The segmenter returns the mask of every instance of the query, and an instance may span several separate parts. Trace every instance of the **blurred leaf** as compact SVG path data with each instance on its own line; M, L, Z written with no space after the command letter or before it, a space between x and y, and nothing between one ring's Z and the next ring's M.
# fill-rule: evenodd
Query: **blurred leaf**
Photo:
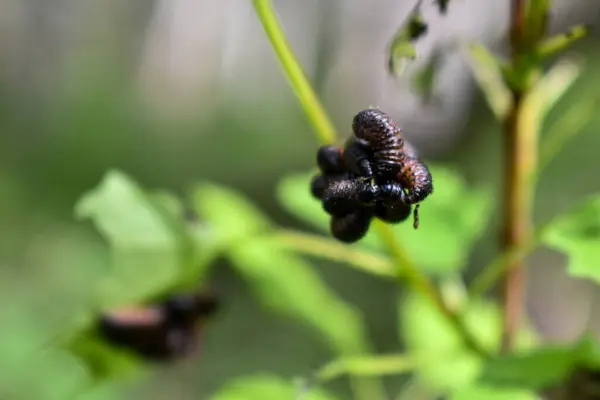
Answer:
M180 200L172 193L165 190L156 191L150 192L149 196L150 200L157 206L162 207L169 215L173 220L180 220L184 213L183 206Z
M137 302L157 293L176 282L184 264L190 262L184 258L189 255L179 233L172 228L176 222L170 221L168 213L160 209L156 205L133 180L121 172L113 170L107 173L98 187L82 197L76 207L76 213L79 218L90 218L111 246L113 265L111 273L102 283L100 296L103 306L122 304L126 302Z
M525 388L535 390L543 389L562 382L579 366L589 363L591 357L597 356L597 345L593 339L586 337L576 343L563 346L551 346L535 349L525 353L498 356L486 362L486 364L480 379L485 384L500 387Z
M468 255L474 243L484 232L490 217L493 204L491 191L483 188L470 188L459 174L452 170L441 166L431 165L430 167L435 188L434 193L421 204L420 213L421 224L416 232L409 222L393 225L393 229L412 259L419 261L419 266L429 273L445 274L465 267ZM286 177L280 184L277 194L280 201L289 212L329 233L329 218L318 200L312 197L309 190L311 174L299 174ZM353 246L386 252L382 244L375 229L371 229L364 239ZM431 251L431 244L435 242L436 251ZM456 201L461 198L459 207Z
M234 266L265 304L283 314L288 315L310 325L321 333L329 342L332 347L342 354L353 355L364 353L367 349L367 345L362 317L355 309L345 303L323 283L318 275L311 266L293 254L276 245L272 241L248 240L246 242L231 249L229 255Z
M600 258L600 195L588 200L580 207L573 212L555 218L542 237L544 243L550 247L561 251L568 255L568 272L572 276L591 279L600 283L600 266L597 262Z
M474 74L474 77L477 82L487 101L490 108L498 120L503 120L509 112L512 102L512 95L504 80L501 65L501 61L497 59L481 44L475 44L468 47L468 60Z
M408 64L416 58L416 50L413 43L425 35L428 30L428 26L421 13L420 8L422 1L419 0L415 6L411 11L407 19L397 31L393 38L389 47L388 64L388 70L391 75L396 77L402 74Z
M403 223L393 226L395 232L411 259L417 260L419 267L428 273L437 274L445 274L462 269L466 266L471 248L484 232L488 223L493 205L491 189L468 187L463 178L453 170L441 166L431 165L430 169L435 187L434 191L420 206L420 224L419 229L415 231L411 223ZM435 251L432 251L432 243L435 243Z
M203 183L196 186L192 194L195 210L208 225L207 228L211 230L211 234L229 242L239 240L260 233L269 228L271 224L268 218L243 195L231 189L211 183Z
M545 33L549 14L550 12L550 0L531 0L525 4L525 19L524 28L526 37L529 43L535 43L543 37Z
M516 389L501 389L478 385L476 385L456 391L449 396L448 400L539 400L539 397L535 393Z
M301 397L293 383L273 375L267 374L256 374L248 376L235 378L220 389L216 394L211 397L212 400L281 400L285 399L294 400L301 398L303 400L333 400L337 398L321 389L315 388L312 389Z
M412 90L422 96L424 102L428 103L435 99L436 99L434 91L435 84L443 59L441 51L434 51L433 55L429 59L427 63L419 70L412 74L411 84Z
M411 293L399 304L399 329L409 352L421 362L418 366L418 375L425 385L436 390L440 390L450 393L460 389L469 388L477 378L483 366L483 360L464 346L463 342L451 325L427 299L418 294ZM495 304L480 301L466 304L463 310L463 318L467 327L485 348L492 352L499 346L501 327L501 313ZM518 337L518 348L530 347L535 341L535 337L531 331L523 331Z
M379 276L394 279L397 277L397 272L392 262L389 258L351 247L334 239L292 231L280 231L273 239L290 250L346 264L358 270Z
M403 354L386 354L382 355L378 355L358 357L345 357L334 361L322 368L317 375L318 380L322 382L331 380L343 375L366 376L399 375L408 373L415 367L416 363L410 356Z
M79 337L70 344L70 348L72 352L85 361L92 374L97 381L110 380L114 378L123 379L128 379L140 376L145 372L147 366L141 359L126 351L110 345L90 331L87 335Z
M530 92L526 98L526 109L532 111L541 119L545 118L548 113L571 86L580 75L583 67L582 61L574 58L564 58L559 61L541 78Z
M0 392L9 394L8 398L27 399L60 400L71 398L90 384L91 380L84 366L73 356L67 352L51 348L37 353L33 362L28 362L14 374L10 376L10 380L3 382L0 377Z
M538 49L538 53L543 57L549 56L557 53L565 49L575 42L587 36L589 32L589 27L585 25L577 25L572 27L566 32L544 39L539 45Z

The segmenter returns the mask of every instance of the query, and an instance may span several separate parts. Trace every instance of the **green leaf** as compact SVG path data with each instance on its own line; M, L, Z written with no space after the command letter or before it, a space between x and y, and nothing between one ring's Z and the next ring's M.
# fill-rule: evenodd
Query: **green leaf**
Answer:
M250 200L240 193L225 187L210 183L197 184L192 193L193 203L196 211L207 225L212 234L224 241L231 242L243 239L264 231L270 227L271 223L264 213L252 204Z
M471 387L479 375L483 365L483 360L467 348L452 326L427 299L417 293L411 293L399 304L399 329L409 352L420 361L418 368L418 375L423 384L435 390L440 390L449 393ZM501 327L501 313L495 304L480 301L466 304L463 309L463 318L468 329L479 341L486 350L493 351L499 346ZM523 331L518 337L518 348L530 347L536 341L532 331Z
M427 33L428 26L423 17L420 10L421 1L418 1L413 9L407 19L397 31L392 39L389 47L388 64L388 70L391 75L396 77L402 74L406 68L408 64L416 59L416 50L414 46L415 42Z
M567 269L571 276L591 279L596 282L600 282L600 266L597 262L600 258L600 195L591 198L575 211L554 219L546 230L542 238L544 243L550 247L563 252L568 255Z
M317 374L317 379L321 382L329 381L345 374L357 376L370 376L397 375L406 374L415 368L416 362L410 357L404 354L387 354L385 355L380 355L357 357L345 357L334 361L322 368Z
M111 246L113 266L108 277L101 282L100 293L102 306L109 306L143 300L175 283L184 266L190 261L188 252L181 240L181 232L177 232L173 227L177 222L170 220L171 215L163 209L158 208L156 203L130 178L121 172L113 170L107 173L98 187L83 196L76 206L76 215L80 218L90 218Z
M82 363L69 353L58 349L51 348L38 352L35 357L10 375L10 380L0 379L0 393L8 394L7 398L30 399L61 400L73 397L91 383L91 379ZM5 374L2 378L8 378Z
M499 389L480 385L477 385L461 389L453 393L449 396L449 400L528 400L539 400L539 397L535 393L517 389Z
M567 48L575 42L587 36L589 32L589 27L585 25L577 25L572 27L566 32L544 39L538 46L538 53L540 56L545 57L555 54Z
M466 266L471 247L481 236L485 230L490 216L493 203L491 190L484 188L468 187L462 177L456 172L447 168L431 164L430 170L433 177L434 191L420 206L420 225L418 230L414 230L410 221L396 225L393 229L411 259L417 260L421 269L431 274L445 274L462 269ZM435 243L435 251L432 251L432 243ZM456 202L460 198L460 205ZM369 235L377 233L371 231Z
M251 286L263 303L283 314L297 319L313 327L341 354L354 355L366 352L368 346L362 317L359 312L342 300L325 285L311 266L293 254L276 245L273 241L262 241L257 239L247 241L230 250L229 256L235 268Z
M496 387L525 388L535 390L543 389L562 382L578 367L598 361L597 356L597 345L593 339L586 337L574 344L558 346L550 346L519 353L499 356L487 361L480 379L485 384Z
M288 212L324 232L329 232L329 223L330 219L328 215L324 210L320 201L312 196L310 189L310 182L317 172L307 172L309 173L292 174L287 176L282 179L276 189L276 196L278 200Z
M465 181L457 172L441 166L431 165L430 168L433 178L435 190L421 205L420 212L421 225L416 232L409 221L395 225L393 229L412 259L419 261L419 266L429 273L444 274L459 270L465 266L472 246L485 230L493 204L491 191L486 188L478 188L468 187ZM280 201L289 212L316 226L322 231L329 234L329 217L323 209L320 202L312 197L309 189L311 174L299 174L286 177L279 185L277 195ZM386 251L375 230L371 229L361 241L351 246L374 250L384 253ZM436 242L436 251L431 251L432 242ZM460 197L460 207L456 204Z
M491 109L498 120L503 120L507 115L512 103L512 96L510 90L505 83L500 60L497 60L482 44L475 44L468 47L468 60L473 71L474 77L483 93Z
M525 10L525 22L524 24L525 36L528 43L537 43L544 36L546 29L551 6L551 0L532 0L524 4Z
M293 383L273 375L267 374L255 374L236 378L224 386L215 394L210 398L213 400L279 400L288 399L293 400L301 398L304 400L335 400L335 397L321 389L315 388L306 393L300 393Z

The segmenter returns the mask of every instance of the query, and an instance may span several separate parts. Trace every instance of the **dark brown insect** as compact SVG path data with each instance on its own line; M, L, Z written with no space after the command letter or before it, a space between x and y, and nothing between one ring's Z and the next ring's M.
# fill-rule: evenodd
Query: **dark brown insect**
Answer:
M423 201L427 196L433 192L433 185L431 173L426 165L418 159L409 157L405 157L405 159L401 165L400 171L397 176L398 181L408 190L408 195L406 195L402 201L407 204L414 204Z
M363 238L368 231L373 215L371 210L367 209L359 209L341 216L332 216L330 224L330 229L333 236L340 241L347 243L353 243Z
M398 223L404 221L411 215L412 211L412 206L399 202L391 204L385 202L377 201L375 208L375 216L380 219L386 222L391 223Z
M203 319L212 315L218 308L217 298L204 294L194 294L177 295L158 304L115 309L104 314L98 324L98 332L109 344L129 350L146 359L153 361L169 361L180 358L192 352L198 345L201 333L200 325Z
M394 179L405 156L403 149L404 141L402 137L402 131L391 117L382 111L375 109L367 109L359 112L354 118L352 124L353 131L357 138L361 139L368 143L373 155L372 166L375 174L378 181Z
M368 183L359 178L353 179L346 179L331 181L324 191L322 199L325 211L332 215L344 215L362 208L373 207L379 194L379 188Z
M319 148L317 152L317 164L321 172L325 175L337 174L345 172L345 168L343 159L343 155L344 149L333 145L324 145Z

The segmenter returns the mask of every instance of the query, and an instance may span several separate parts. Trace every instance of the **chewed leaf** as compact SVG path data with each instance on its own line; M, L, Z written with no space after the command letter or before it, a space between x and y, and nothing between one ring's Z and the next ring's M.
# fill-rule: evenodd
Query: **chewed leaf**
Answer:
M398 76L402 74L408 64L416 58L416 50L414 44L418 39L422 37L427 33L428 27L422 16L420 9L421 1L418 1L408 18L398 30L394 36L389 47L388 66L389 73L393 76Z
M186 253L181 234L174 229L176 222L172 220L173 215L163 209L130 178L119 171L110 171L105 176L99 186L83 196L76 206L76 215L81 218L89 218L108 242L112 253L113 265L109 275L100 285L101 302L103 306L142 300L161 291L175 282L186 260ZM175 204L171 200L170 207Z
M556 218L543 237L544 243L550 247L561 251L567 254L569 258L568 265L568 271L572 276L586 278L600 282L600 267L597 261L600 257L600 196L591 199L574 212Z
M301 398L304 400L336 400L336 397L318 388L312 388L305 393L299 393L298 389L292 382L270 374L256 374L247 376L235 378L225 385L215 394L210 398L213 400L269 400L296 399Z
M489 106L497 118L501 120L506 116L511 106L512 100L511 92L505 83L500 63L483 45L476 44L470 46L468 52L468 59L479 87L485 96Z

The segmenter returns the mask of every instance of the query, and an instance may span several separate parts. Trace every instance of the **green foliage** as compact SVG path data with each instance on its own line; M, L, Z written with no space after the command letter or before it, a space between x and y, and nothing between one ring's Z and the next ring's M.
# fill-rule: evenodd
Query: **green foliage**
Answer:
M571 276L587 278L600 283L600 268L597 263L600 258L600 197L594 196L572 212L556 218L546 230L543 239L545 244L568 255L568 270Z
M465 347L463 342L452 326L427 299L418 294L412 293L399 302L399 317L398 321L399 331L409 351L419 362L417 369L418 375L426 386L451 394L457 395L464 390L471 390L484 365L484 361L474 353ZM493 352L498 346L500 341L501 323L500 311L495 304L481 301L466 303L460 308L467 327L487 350ZM534 334L530 331L524 331L520 334L518 345L523 348L532 346L536 342Z
M493 203L490 190L486 188L469 187L461 176L453 170L441 166L433 165L430 169L434 178L434 193L420 207L421 223L417 232L408 221L394 226L393 229L404 245L411 258L417 261L420 267L425 271L432 274L445 274L465 268L467 258L472 246L485 230ZM300 174L285 178L281 183L277 192L280 201L287 211L325 232L329 229L329 217L323 210L320 202L311 195L308 189L312 175ZM384 252L385 248L377 234L372 229L367 236L354 246ZM432 241L436 242L436 251L431 251ZM461 198L460 207L456 206L456 198Z
M506 387L536 389L544 389L563 382L577 367L594 365L598 366L600 361L598 349L598 345L595 340L589 337L585 337L578 342L570 345L556 346L549 346L519 353L500 356L490 360L486 364L480 380L496 387Z
M321 389L312 389L306 393L302 393L296 388L292 382L269 374L257 374L248 376L236 378L220 389L218 393L213 396L211 400L275 400L288 399L319 400L334 400L337 398Z
M260 299L268 306L283 314L292 316L316 328L331 344L340 353L356 354L366 351L366 341L362 319L358 313L346 304L327 288L311 266L286 249L261 236L271 224L265 216L242 196L229 189L212 185L202 185L194 193L195 205L199 214L205 216L210 225L231 243L226 252L233 265L252 287Z
M428 26L423 17L420 9L421 1L418 1L406 20L397 31L392 40L389 46L388 63L388 72L393 76L398 76L403 73L409 63L415 60L417 53L414 44L417 40L424 36L427 32Z
M176 229L177 222L173 217L173 211L180 207L171 196L165 202L165 196L150 198L139 186L123 173L116 171L109 171L97 188L82 197L76 208L76 213L79 218L91 218L110 246L113 262L110 275L102 282L99 291L99 302L102 307L143 301L175 284L179 276L189 265L192 259L190 243L182 239L182 232ZM143 275L146 279L138 279Z
M506 117L512 104L512 95L504 80L503 69L503 62L490 53L485 46L478 44L474 44L469 47L468 60L473 71L474 78L475 78L479 87L485 96L486 101L498 120L501 120Z

